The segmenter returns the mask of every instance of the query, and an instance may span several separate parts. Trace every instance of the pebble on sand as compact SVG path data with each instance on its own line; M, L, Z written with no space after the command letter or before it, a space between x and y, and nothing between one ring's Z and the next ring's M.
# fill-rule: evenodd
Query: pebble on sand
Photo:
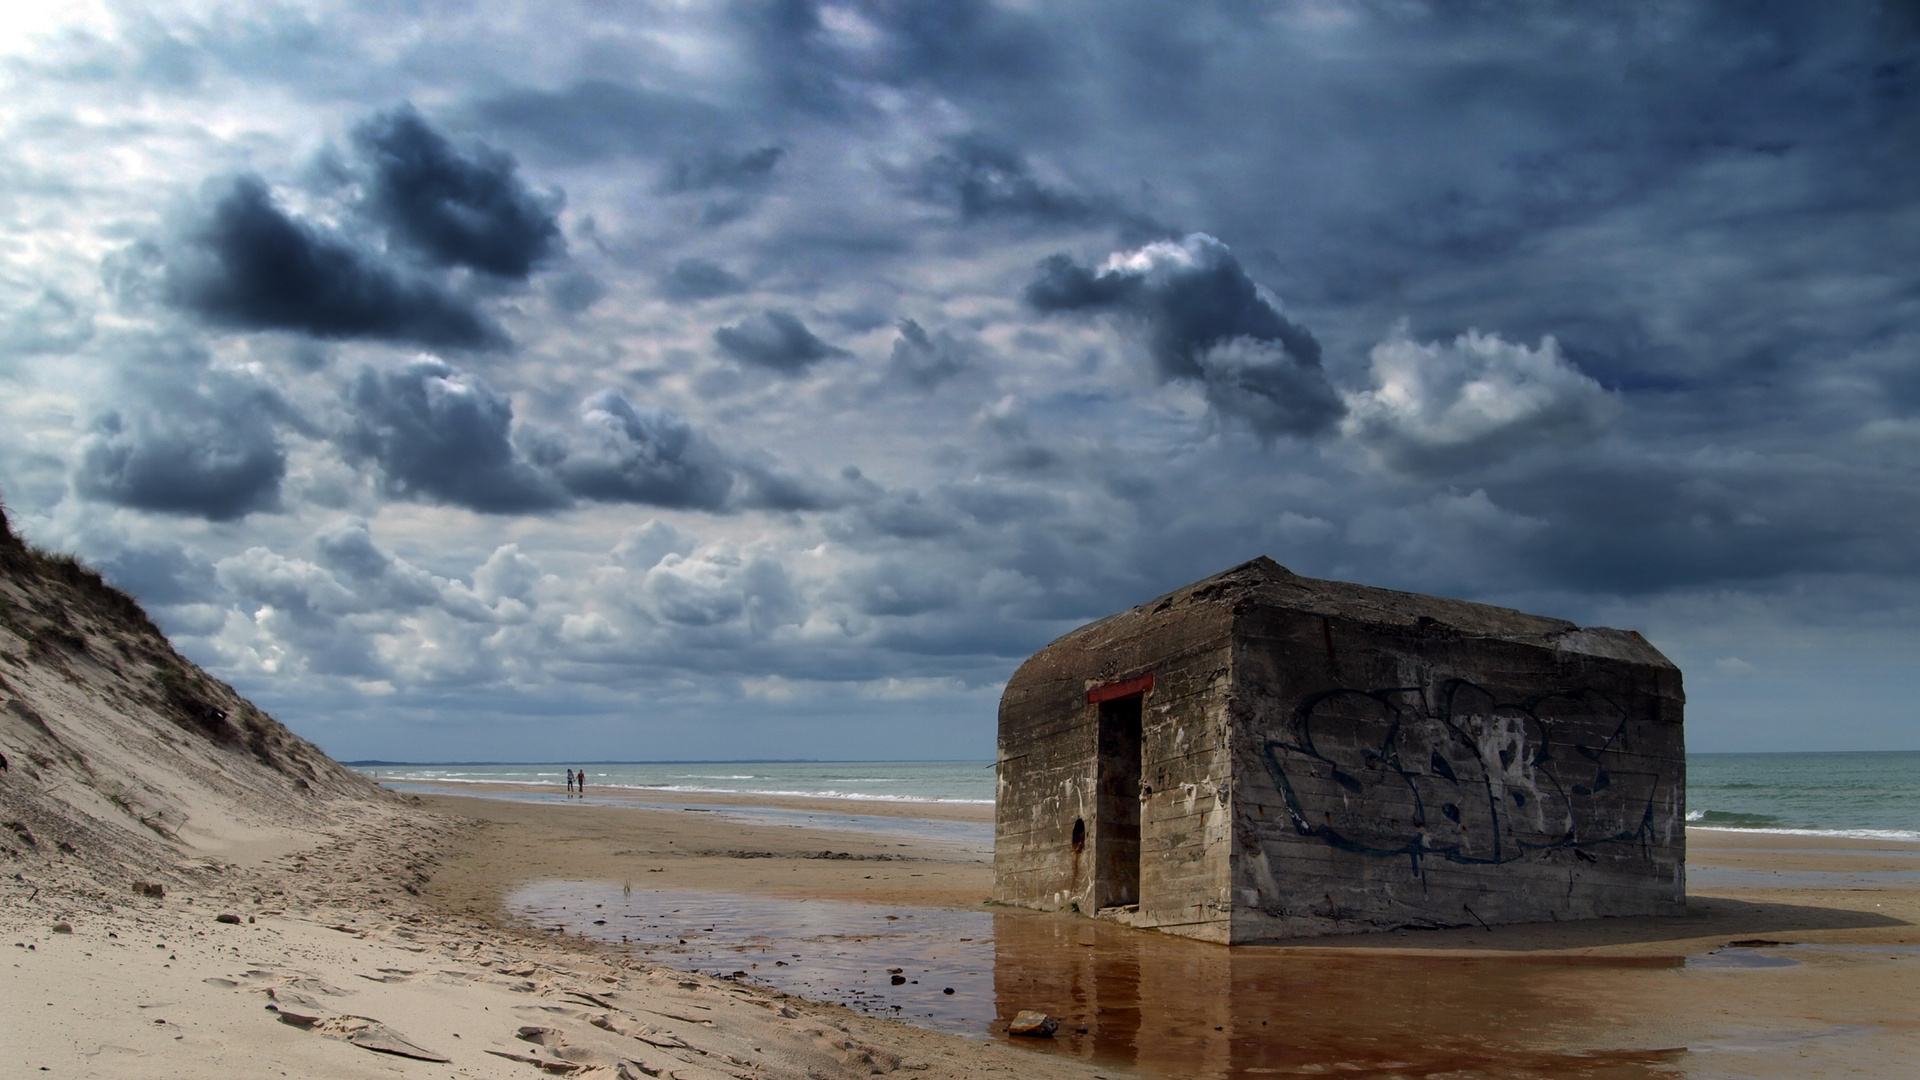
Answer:
M1058 1020L1042 1012L1034 1010L1020 1010L1012 1020L1007 1031L1010 1035L1047 1038L1053 1036L1058 1027Z

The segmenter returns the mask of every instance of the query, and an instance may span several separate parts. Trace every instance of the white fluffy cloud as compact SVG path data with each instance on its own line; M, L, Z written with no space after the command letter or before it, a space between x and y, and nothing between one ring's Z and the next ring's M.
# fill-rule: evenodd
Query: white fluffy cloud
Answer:
M1554 338L1546 336L1536 348L1472 330L1448 342L1417 342L1402 327L1370 351L1370 388L1346 395L1349 412L1341 427L1343 434L1362 443L1392 470L1425 475L1447 474L1505 461L1522 454L1577 444L1599 433L1618 412L1618 401L1597 382L1567 361Z

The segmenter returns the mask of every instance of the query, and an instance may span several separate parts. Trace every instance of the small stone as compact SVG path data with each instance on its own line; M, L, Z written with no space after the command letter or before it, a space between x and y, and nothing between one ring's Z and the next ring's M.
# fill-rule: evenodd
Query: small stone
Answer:
M442 1063L451 1061L449 1057L414 1044L404 1036L380 1023L374 1022L347 1035L347 1041L353 1045L372 1051L419 1060Z
M1020 1010L1013 1019L1008 1028L1009 1035L1044 1038L1053 1036L1058 1027L1058 1020L1042 1012L1034 1010Z
M891 985L903 985L907 981L903 975L892 975L890 981Z
M556 1028L542 1026L528 1025L520 1027L516 1033L516 1038L543 1046L558 1046L561 1034Z
M241 921L239 915L232 913L221 913L216 917L216 921L223 924L238 925Z
M942 992L944 995L948 995L950 996L955 994L955 989L951 987L945 987Z
M71 923L64 921L53 924L52 932L58 934L71 934L74 932Z

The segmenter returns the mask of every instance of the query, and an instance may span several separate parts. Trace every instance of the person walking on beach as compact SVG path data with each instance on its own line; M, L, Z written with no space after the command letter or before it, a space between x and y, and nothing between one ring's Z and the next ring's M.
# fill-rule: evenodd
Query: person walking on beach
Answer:
M567 787L567 794L570 799L573 795L575 782L573 769L568 768L566 777Z
M576 773L576 782L578 793L584 799L584 784L585 774L583 768Z

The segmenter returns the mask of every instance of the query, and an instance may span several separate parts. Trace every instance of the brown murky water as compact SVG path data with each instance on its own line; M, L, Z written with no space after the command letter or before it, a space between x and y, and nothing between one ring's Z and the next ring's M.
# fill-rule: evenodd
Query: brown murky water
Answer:
M1679 1051L1595 1046L1592 1021L1561 990L1570 966L1602 966L1581 959L1461 958L1329 954L1290 949L1206 946L1079 920L1012 917L996 920L995 996L1002 1010L1037 1007L1062 1017L1063 1034L1048 1052L1144 1066L1169 1075L1224 1077L1337 1075L1435 1077L1671 1077ZM1624 969L1673 968L1673 959L1610 960L1603 966Z
M1007 1021L1022 1008L1043 1010L1062 1021L1054 1039L1011 1039L1029 1050L1179 1077L1248 1078L1271 1076L1610 1078L1641 1080L1679 1076L1684 1050L1640 1045L1615 1021L1600 1021L1585 1004L1599 968L1629 979L1679 977L1682 964L1673 958L1367 956L1293 948L1219 947L1072 917L1003 910L946 911L671 890L623 890L600 883L543 882L517 892L508 905L534 924L623 944L639 956L686 969L728 976L942 1030L1004 1040Z

